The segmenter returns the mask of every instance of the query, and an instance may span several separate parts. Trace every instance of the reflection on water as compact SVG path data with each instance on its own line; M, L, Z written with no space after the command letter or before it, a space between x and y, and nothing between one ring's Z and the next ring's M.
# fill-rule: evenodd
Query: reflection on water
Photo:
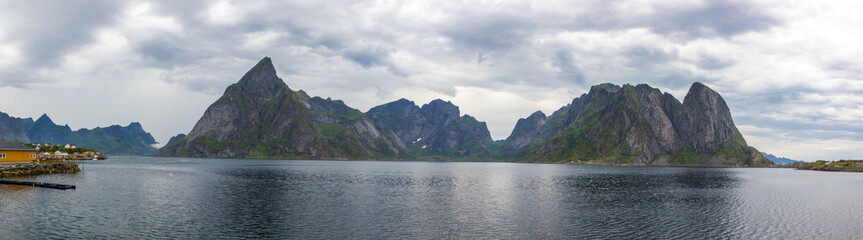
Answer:
M16 186L0 186L0 235L18 238L276 238L664 238L852 238L863 232L852 221L863 209L857 202L863 197L863 175L797 171L785 169L659 168L498 163L368 162L133 158L120 158L107 161L87 163L81 173L48 175L23 178L78 185L75 191L64 191ZM834 201L829 205L812 204L824 200Z

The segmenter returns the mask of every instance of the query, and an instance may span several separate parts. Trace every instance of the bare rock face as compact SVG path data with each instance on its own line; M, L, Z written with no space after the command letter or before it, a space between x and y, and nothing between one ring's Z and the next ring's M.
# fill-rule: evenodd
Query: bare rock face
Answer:
M531 143L535 142L540 136L540 131L545 124L547 116L540 111L536 111L527 118L523 118L518 120L510 136L505 140L501 150L503 154L509 153L526 146Z
M415 156L427 156L431 155L449 157L481 156L486 157L496 154L490 147L492 140L486 124L468 115L460 116L459 108L450 102L439 100L434 100L420 107L413 102L405 99L401 99L396 101L372 108L365 115L386 132L390 133L410 149Z
M24 125L22 120L14 117L12 117L5 113L0 112L0 140L16 141L21 142L29 143L30 141L26 133L26 129Z
M342 102L317 97L311 98L304 92L291 90L277 75L270 58L264 58L250 70L236 83L228 87L222 97L210 106L188 135L166 149L161 156L178 156L234 158L341 159L375 159L396 158L405 152L388 134L382 132L358 110L349 107Z
M310 97L300 90L300 97L303 103L309 110L315 125L321 135L325 137L340 155L346 158L353 158L358 157L373 158L401 157L408 153L405 147L400 141L384 131L358 110L350 107L340 100L325 99L318 97Z
M745 147L746 143L739 133L735 126L728 107L725 102L719 94L701 83L695 83L693 84L685 98L682 106L679 111L675 111L673 115L675 126L680 137L687 147L691 148L698 152L713 152L719 150L723 143L734 140L739 140Z
M163 155L170 156L213 157L228 158L261 157L277 156L282 157L334 157L334 151L326 144L326 140L316 134L309 112L294 96L294 92L278 77L270 59L264 58L243 76L240 81L228 87L222 97L212 104L185 138L170 147Z
M645 165L649 164L672 165L760 165L769 164L754 148L747 146L745 141L734 125L729 109L720 95L701 83L694 83L682 104L672 96L647 85L625 85L621 87L605 84L592 87L590 92L580 97L548 118L539 131L536 141L531 144L515 144L530 148L527 153L516 157L528 161L584 161L600 163ZM510 137L516 139L521 135L514 132Z

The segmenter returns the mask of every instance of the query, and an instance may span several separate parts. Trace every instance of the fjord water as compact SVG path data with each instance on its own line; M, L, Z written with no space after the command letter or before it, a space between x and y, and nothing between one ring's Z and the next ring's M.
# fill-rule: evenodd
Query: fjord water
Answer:
M25 239L109 238L116 239L189 238L352 238L623 238L850 239L863 235L859 217L863 212L863 174L752 168L631 167L503 163L248 160L129 157L83 163L83 172L16 178L78 185L76 190L67 191L0 184L0 238Z

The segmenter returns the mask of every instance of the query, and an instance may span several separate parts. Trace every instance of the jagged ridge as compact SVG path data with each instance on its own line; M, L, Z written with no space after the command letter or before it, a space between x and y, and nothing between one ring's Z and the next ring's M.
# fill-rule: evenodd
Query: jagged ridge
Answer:
M619 164L692 165L760 165L769 164L761 154L749 147L734 125L727 106L719 94L700 83L694 83L682 104L669 94L663 94L659 90L644 84L634 86L612 87L606 84L592 87L590 92L581 96L549 117L546 124L539 130L539 136L534 143L513 153L510 157L526 161L577 162L589 162Z
M425 104L421 107L406 99L399 100L371 108L365 115L387 132L394 136L411 151L412 155L416 157L437 156L448 158L461 158L466 157L489 158L497 155L499 146L491 140L490 134L485 123L477 120L473 117L468 115L461 116L459 108L450 102L437 99Z
M349 107L340 101L325 100L320 98L311 98L302 91L294 92L278 77L270 59L265 57L242 77L238 82L228 87L222 97L212 104L187 136L166 149L161 156L180 156L234 158L282 158L323 159L346 158L358 159L373 158L396 158L405 151L394 143L388 135L380 133L376 127L357 110Z

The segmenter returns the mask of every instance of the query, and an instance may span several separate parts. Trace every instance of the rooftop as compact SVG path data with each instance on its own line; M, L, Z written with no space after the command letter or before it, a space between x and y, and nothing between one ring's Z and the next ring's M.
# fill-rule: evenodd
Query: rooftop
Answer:
M35 150L35 148L25 146L25 145L13 142L0 141L0 150Z

